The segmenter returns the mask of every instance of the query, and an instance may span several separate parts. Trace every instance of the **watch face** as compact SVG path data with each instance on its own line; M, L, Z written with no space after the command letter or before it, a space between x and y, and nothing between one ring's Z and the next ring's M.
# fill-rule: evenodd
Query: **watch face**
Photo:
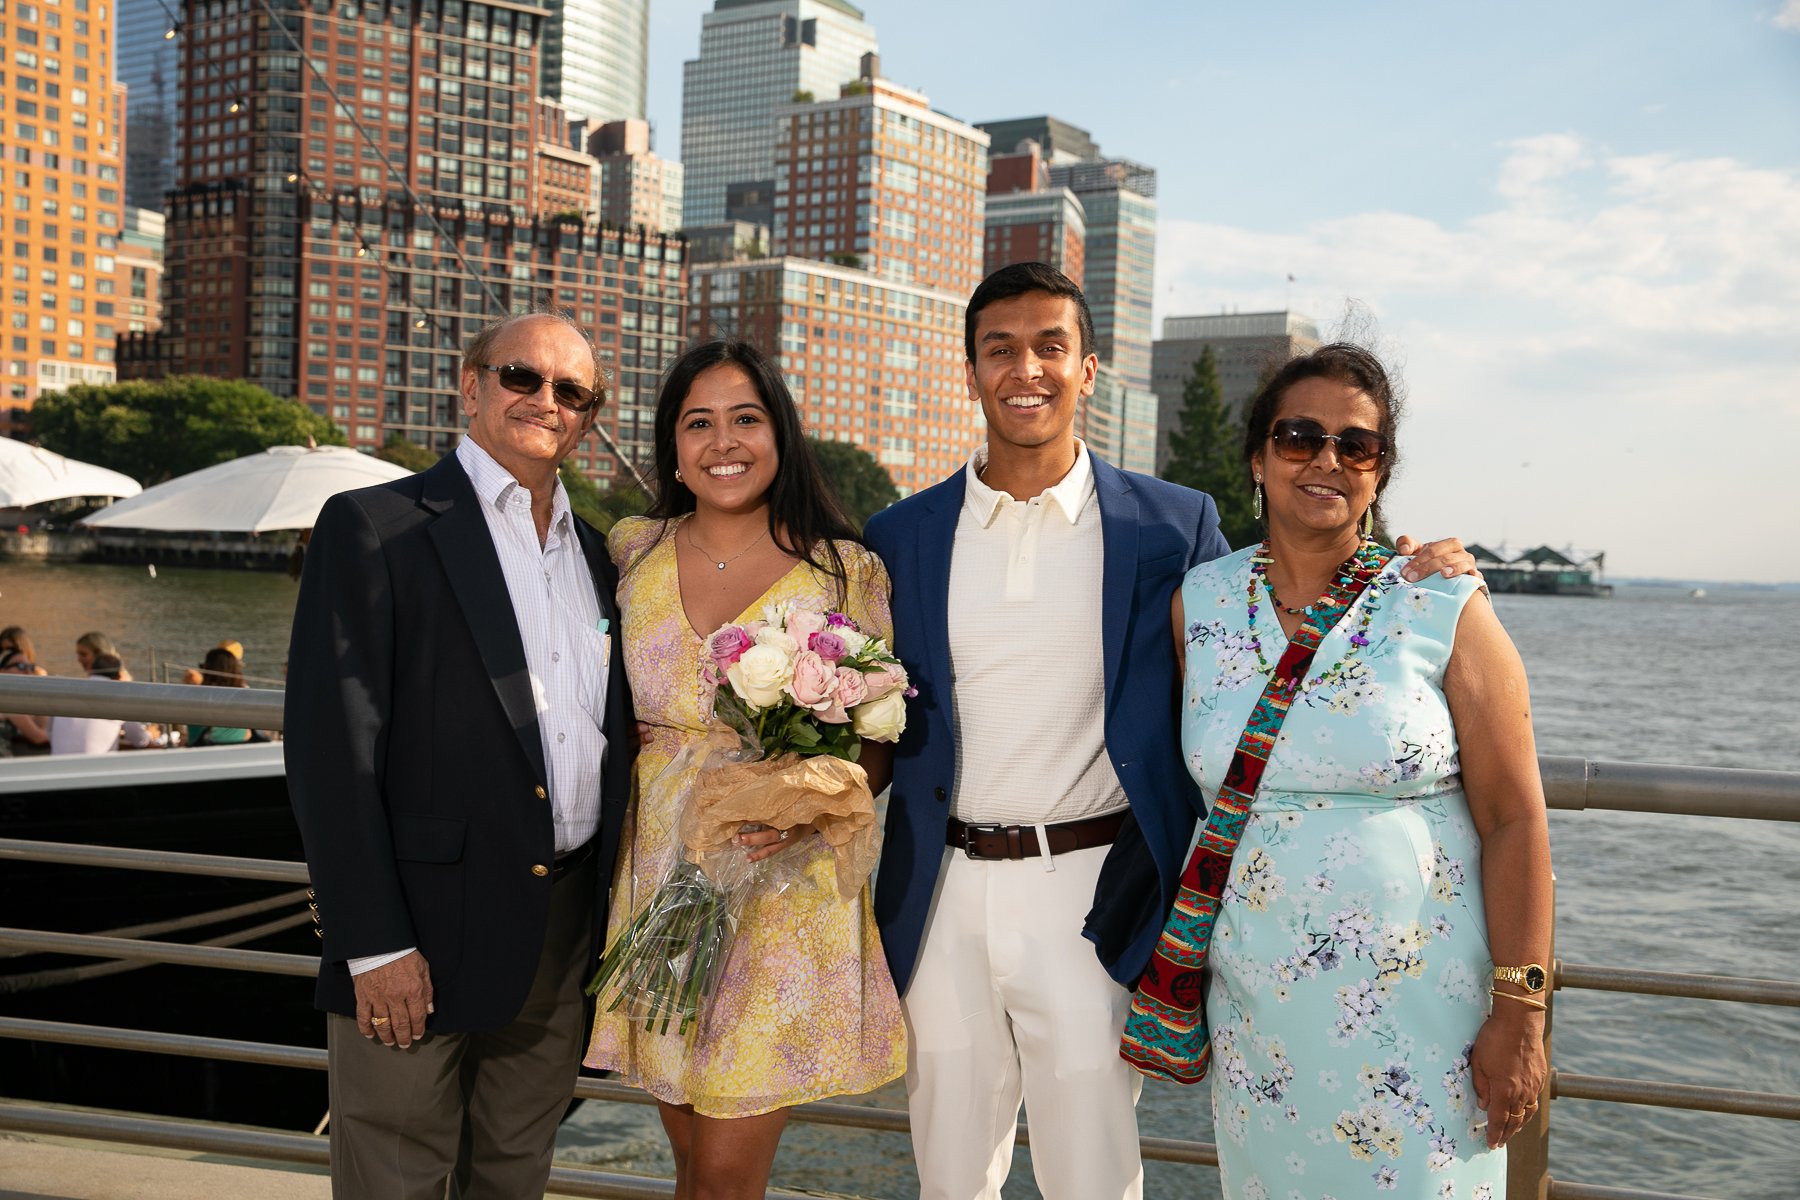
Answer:
M1542 990L1547 982L1546 974L1543 968L1535 964L1526 967L1524 977L1524 984L1530 991L1535 992Z

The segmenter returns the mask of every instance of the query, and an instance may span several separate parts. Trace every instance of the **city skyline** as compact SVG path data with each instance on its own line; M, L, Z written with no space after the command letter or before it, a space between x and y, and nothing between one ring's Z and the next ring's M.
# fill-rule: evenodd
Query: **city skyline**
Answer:
M1091 131L1107 155L1142 161L1160 172L1155 318L1290 309L1316 316L1331 337L1352 298L1363 303L1410 386L1406 458L1389 500L1395 528L1422 535L1602 548L1614 575L1800 580L1800 543L1783 521L1781 448L1800 434L1800 406L1787 396L1800 345L1789 330L1800 286L1800 2L1673 3L1650 10L1609 0L1573 11L1534 1L1496 15L1397 3L1302 14L1136 3L1096 16L1091 5L1045 0L1027 29L1003 12L923 0L902 7L871 0L860 7L881 36L884 75L931 95L933 106L971 123L1050 113ZM667 131L679 114L680 63L697 49L702 0L659 0L652 8L649 118Z

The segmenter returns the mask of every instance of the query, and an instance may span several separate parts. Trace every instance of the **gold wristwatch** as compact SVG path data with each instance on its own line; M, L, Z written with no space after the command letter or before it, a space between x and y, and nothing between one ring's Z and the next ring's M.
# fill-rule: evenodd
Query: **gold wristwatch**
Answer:
M1535 994L1543 991L1547 982L1547 976L1544 968L1535 962L1517 967L1493 967L1493 980L1512 983L1524 988L1528 993Z

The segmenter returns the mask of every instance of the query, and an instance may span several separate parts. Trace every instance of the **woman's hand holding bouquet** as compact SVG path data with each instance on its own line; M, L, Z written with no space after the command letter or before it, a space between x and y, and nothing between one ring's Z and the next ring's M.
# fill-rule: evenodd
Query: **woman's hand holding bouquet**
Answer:
M781 606L744 625L726 625L708 637L701 665L702 683L712 691L715 729L707 739L677 758L671 769L698 769L677 826L682 850L662 886L607 953L588 991L601 993L611 1011L630 1003L649 1031L688 1033L696 1026L725 966L738 918L753 892L789 886L798 875L764 859L817 833L833 852L839 895L847 902L857 898L879 854L873 798L858 759L862 740L896 742L905 726L905 700L913 694L902 666L881 639L867 636L845 615ZM772 845L749 851L740 839L747 829L781 829L782 837Z

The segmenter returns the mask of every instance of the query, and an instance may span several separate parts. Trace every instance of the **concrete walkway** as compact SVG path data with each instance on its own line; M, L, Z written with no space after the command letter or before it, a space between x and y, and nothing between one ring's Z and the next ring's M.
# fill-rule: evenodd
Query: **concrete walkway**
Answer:
M246 1200L330 1200L329 1182L322 1168L265 1163L214 1155L68 1139L0 1134L0 1200Z

